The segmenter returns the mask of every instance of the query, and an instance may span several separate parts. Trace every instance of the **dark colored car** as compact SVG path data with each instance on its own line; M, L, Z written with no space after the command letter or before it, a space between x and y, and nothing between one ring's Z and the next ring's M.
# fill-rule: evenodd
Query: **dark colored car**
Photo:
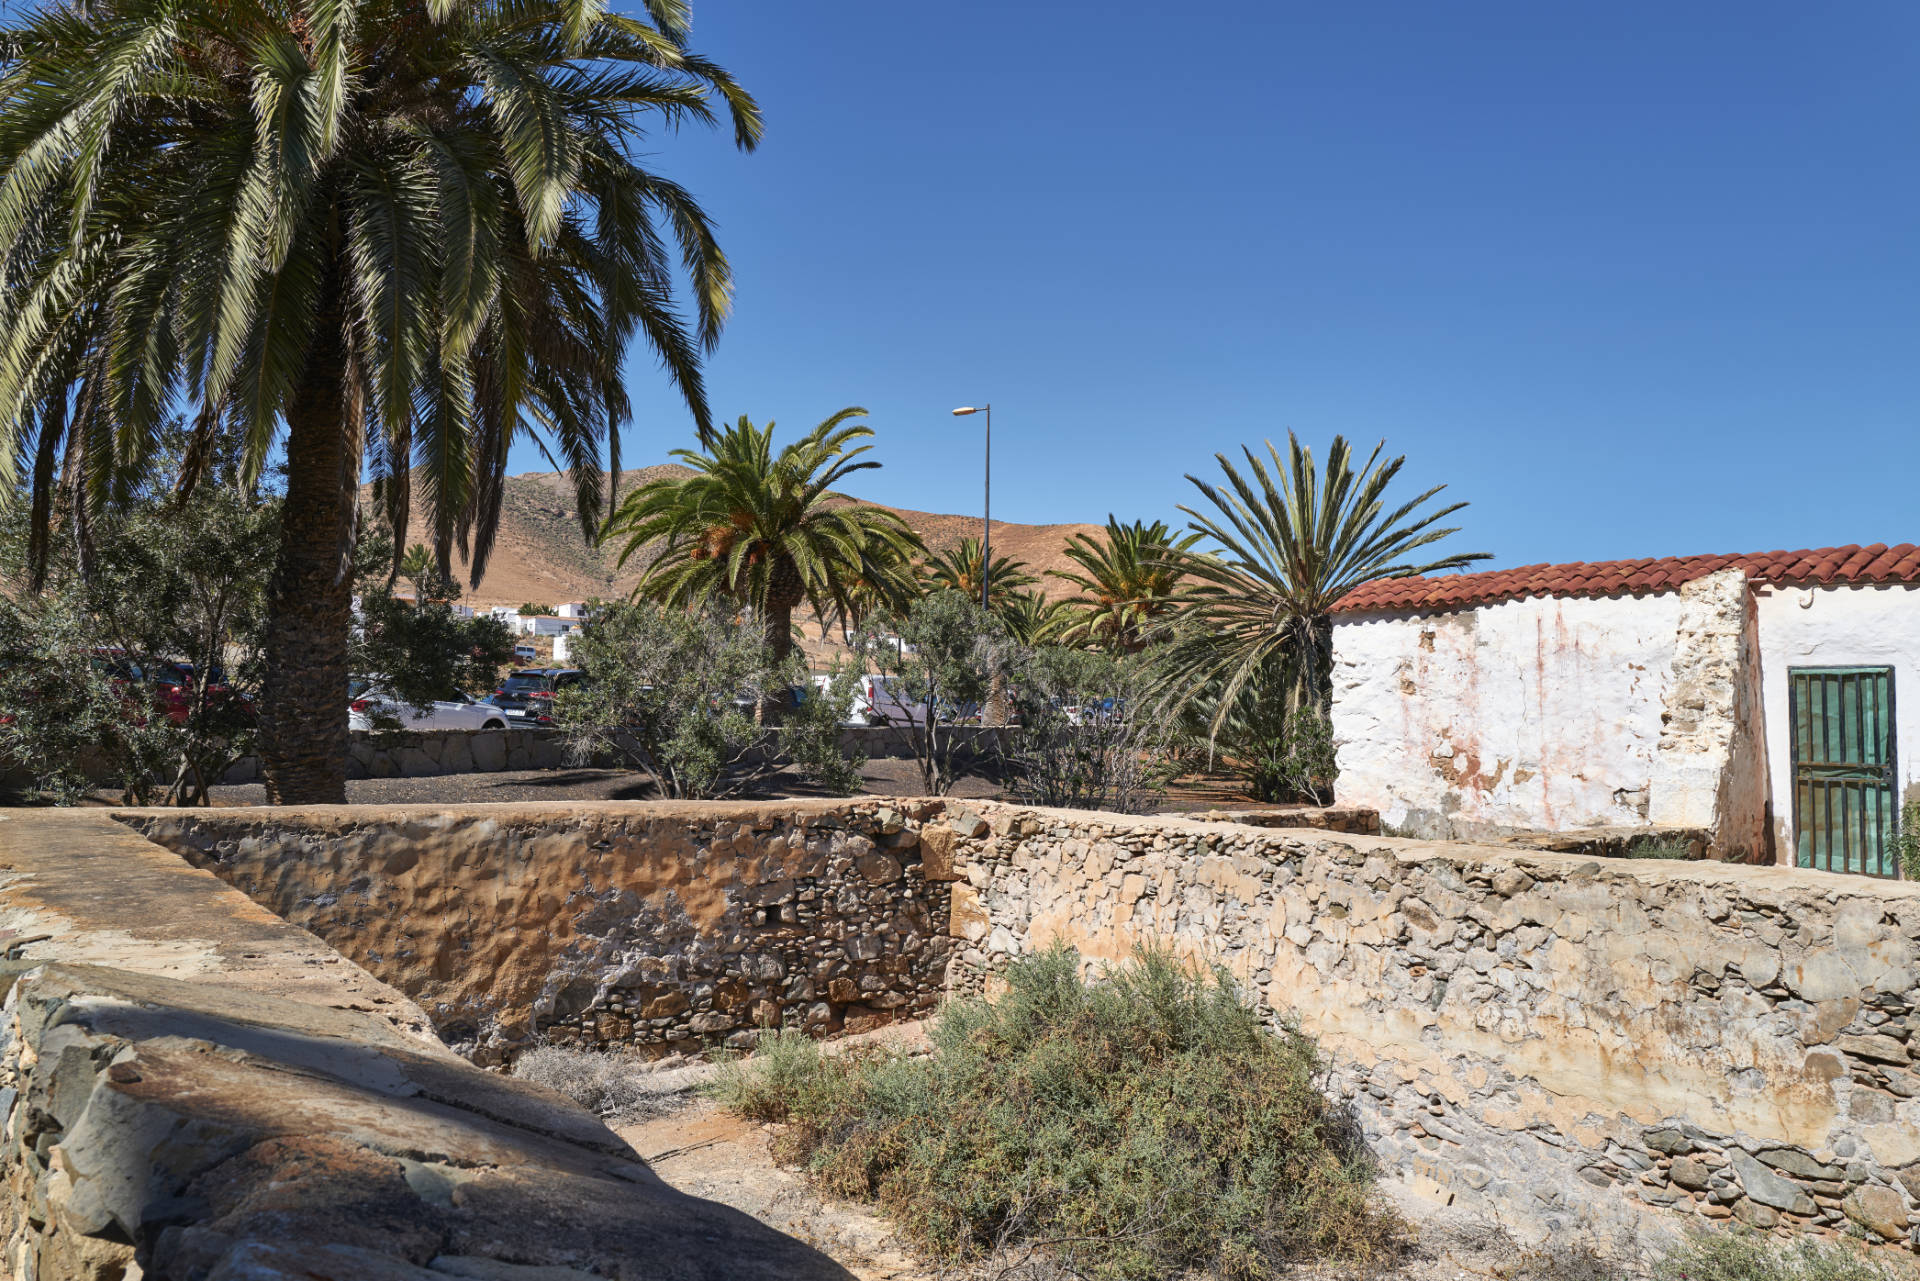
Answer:
M555 694L584 680L584 674L580 669L528 668L511 672L489 700L506 715L510 725L548 727L554 724L552 713Z

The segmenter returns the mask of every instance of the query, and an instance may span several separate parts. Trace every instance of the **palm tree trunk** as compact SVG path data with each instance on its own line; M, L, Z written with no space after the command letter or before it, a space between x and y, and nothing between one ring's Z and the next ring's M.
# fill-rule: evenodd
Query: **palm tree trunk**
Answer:
M278 556L270 588L259 740L268 801L275 804L344 803L348 749L346 652L351 609L351 562L361 456L359 424L348 423L342 307L336 293L321 305L314 343L299 387L287 409L287 483Z

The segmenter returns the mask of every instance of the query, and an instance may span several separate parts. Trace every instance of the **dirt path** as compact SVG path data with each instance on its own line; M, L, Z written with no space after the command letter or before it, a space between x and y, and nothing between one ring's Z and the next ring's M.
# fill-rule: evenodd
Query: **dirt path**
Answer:
M862 1281L932 1281L936 1273L922 1265L896 1238L885 1220L857 1206L820 1197L800 1174L779 1168L770 1156L768 1130L698 1098L669 1113L616 1129L656 1173L677 1190L725 1203L828 1254Z

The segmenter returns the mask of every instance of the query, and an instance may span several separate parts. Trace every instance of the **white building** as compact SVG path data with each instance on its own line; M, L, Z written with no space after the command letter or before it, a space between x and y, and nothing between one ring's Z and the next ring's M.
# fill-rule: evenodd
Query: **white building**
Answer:
M556 607L555 613L559 618L578 621L587 619L590 613L589 608L585 603L577 602L568 602Z
M1717 856L1896 876L1891 840L1902 799L1920 799L1920 545L1898 545L1561 565L1368 583L1336 608L1333 722L1342 802L1376 808L1389 830L1431 837L1470 838L1593 828L1664 827L1703 832Z

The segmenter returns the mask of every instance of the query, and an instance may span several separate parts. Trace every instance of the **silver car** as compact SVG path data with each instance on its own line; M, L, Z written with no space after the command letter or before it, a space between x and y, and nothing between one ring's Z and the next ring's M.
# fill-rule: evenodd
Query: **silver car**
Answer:
M508 721L500 708L489 702L478 702L459 692L423 705L409 705L376 683L356 681L350 686L349 729L368 731L398 723L399 728L410 730L486 730L507 728Z

